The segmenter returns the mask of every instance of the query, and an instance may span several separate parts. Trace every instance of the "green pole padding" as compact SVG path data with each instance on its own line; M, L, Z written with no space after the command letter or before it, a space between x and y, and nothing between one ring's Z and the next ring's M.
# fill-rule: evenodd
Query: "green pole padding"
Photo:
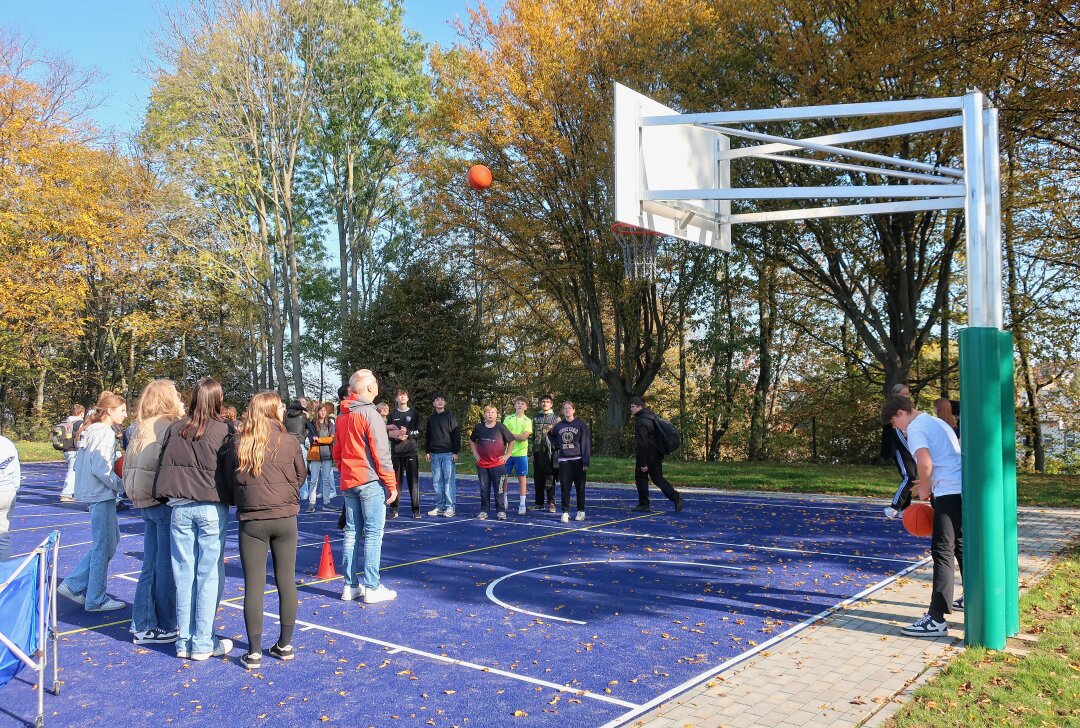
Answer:
M991 327L968 327L959 333L963 498L963 575L965 602L965 641L967 645L979 645L998 650L1005 648L1006 630L1005 588L1002 417L1002 395L999 330Z
M1019 604L1017 502L1014 356L1013 338L1009 332L1000 331L998 335L1001 381L1002 470L1004 531L1003 538L1005 578L1005 604L1006 636L1013 636L1019 632Z

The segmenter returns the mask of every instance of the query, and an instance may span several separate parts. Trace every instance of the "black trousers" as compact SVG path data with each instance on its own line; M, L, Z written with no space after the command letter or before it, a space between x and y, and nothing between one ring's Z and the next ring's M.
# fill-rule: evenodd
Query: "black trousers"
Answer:
M398 496L393 503L389 504L390 509L396 511L399 505L401 494L405 490L405 486L407 482L410 495L412 512L420 512L420 500L418 474L418 456L414 454L399 456L392 456L392 463L399 488Z
M951 612L951 604L954 598L955 574L955 565L959 566L962 573L962 496L958 494L931 498L931 504L934 510L931 552L934 566L932 593L929 613L936 621L944 621L944 615Z
M549 455L542 453L534 455L534 474L535 504L537 508L541 508L548 504L555 504L555 498L554 490L556 479L556 473Z
M279 596L280 634L277 644L285 646L290 644L295 624L298 604L295 571L297 544L297 518L293 516L277 519L240 521L239 547L245 582L244 605L244 615L250 653L260 652L262 648L263 612L264 594L266 583L266 562L268 553L272 553L275 582Z
M585 510L585 499L584 492L586 475L582 461L578 460L562 461L558 465L562 499L562 510L566 513L569 509L571 484L576 490L576 503L578 512Z
M663 458L659 457L645 462L648 472L642 472L640 463L635 465L635 481L640 505L648 506L650 502L649 493L649 479L659 488L668 499L675 501L677 497L677 491L663 475L662 468Z

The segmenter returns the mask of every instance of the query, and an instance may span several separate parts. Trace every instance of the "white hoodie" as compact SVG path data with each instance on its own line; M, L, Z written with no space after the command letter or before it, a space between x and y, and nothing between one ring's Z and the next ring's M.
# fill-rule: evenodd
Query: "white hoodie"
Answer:
M90 425L84 429L79 440L79 447L75 462L75 498L81 502L92 503L115 499L117 493L123 493L122 481L113 473L113 465L116 458L116 434L111 426L99 422Z

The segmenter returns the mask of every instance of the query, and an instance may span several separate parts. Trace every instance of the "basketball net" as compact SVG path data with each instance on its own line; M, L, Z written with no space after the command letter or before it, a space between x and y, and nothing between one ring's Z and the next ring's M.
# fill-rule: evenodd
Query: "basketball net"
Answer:
M622 251L625 277L628 281L654 282L656 278L656 264L661 240L665 236L644 228L618 222L611 226L611 230Z

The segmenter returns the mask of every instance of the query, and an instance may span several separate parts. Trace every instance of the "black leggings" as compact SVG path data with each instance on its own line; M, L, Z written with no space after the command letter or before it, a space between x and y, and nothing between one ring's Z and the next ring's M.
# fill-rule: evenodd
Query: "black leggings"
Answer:
M417 513L420 509L420 503L418 473L418 458L416 454L405 456L392 456L392 462L399 489L398 496L393 503L389 504L390 509L397 511L400 500L400 496L404 489L407 480L411 501L412 510Z
M273 555L274 577L279 596L280 637L277 644L283 647L290 644L295 625L298 603L295 573L297 542L297 518L293 516L277 519L240 521L239 546L245 582L244 615L250 653L259 653L262 647L263 607L266 582L266 563L268 551Z
M585 500L584 493L586 474L581 459L578 460L563 461L559 463L559 475L562 499L562 510L565 512L569 511L571 483L576 488L577 511L585 511Z

